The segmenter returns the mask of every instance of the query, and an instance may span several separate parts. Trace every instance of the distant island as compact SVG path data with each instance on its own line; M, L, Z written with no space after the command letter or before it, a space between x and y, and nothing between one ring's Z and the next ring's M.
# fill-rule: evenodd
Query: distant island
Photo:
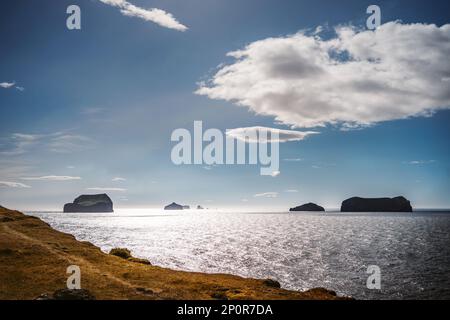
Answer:
M164 210L182 210L184 209L183 206L174 202L172 202L172 203L164 207Z
M318 205L314 203L308 203L300 206L295 207L290 209L289 211L325 211L325 209L321 206Z
M368 198L354 197L347 199L342 202L341 208L341 212L411 212L413 211L412 207L410 203L407 199L402 196L391 198Z
M89 212L87 213L98 212L113 212L113 204L111 198L106 194L95 194L93 195L82 195L76 198L72 203L68 203L64 205L64 212L66 213Z

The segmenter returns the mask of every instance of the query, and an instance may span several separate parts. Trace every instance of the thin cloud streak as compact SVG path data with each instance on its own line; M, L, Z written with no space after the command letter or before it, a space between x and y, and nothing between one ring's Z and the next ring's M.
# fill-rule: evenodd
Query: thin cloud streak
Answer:
M126 16L137 17L146 21L150 21L164 27L180 31L185 31L189 28L177 21L173 15L163 10L155 8L145 9L134 5L124 0L98 0L103 3L119 8L121 13Z
M77 180L81 180L81 177L75 176L63 176L51 175L47 175L49 176L31 177L24 177L20 178L21 180L36 181L66 181Z

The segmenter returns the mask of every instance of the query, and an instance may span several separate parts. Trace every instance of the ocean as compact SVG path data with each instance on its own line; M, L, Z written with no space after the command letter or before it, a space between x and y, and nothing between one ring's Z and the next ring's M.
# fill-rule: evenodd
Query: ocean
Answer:
M153 265L180 270L214 273L225 273L256 278L271 278L280 282L284 289L303 290L315 287L323 287L334 290L341 295L351 296L357 299L450 299L450 212L380 213L349 213L329 212L321 213L299 212L280 212L276 213L199 210L169 211L150 209L124 209L111 213L26 212L42 219L58 230L72 234L79 240L90 241L106 252L115 247L126 247L137 257L149 259ZM367 289L368 268L371 264L380 267L381 289Z

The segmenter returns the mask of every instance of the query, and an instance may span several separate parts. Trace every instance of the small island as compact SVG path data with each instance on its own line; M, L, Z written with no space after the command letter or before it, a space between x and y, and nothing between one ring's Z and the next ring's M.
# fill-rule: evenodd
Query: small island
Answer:
M307 203L300 206L295 207L290 209L289 211L317 211L317 212L321 211L325 211L325 209L321 206L318 205L314 203Z
M347 199L342 202L341 208L341 212L411 212L413 211L412 207L410 203L407 199L402 196L391 198L367 198L355 197Z
M64 205L64 213L71 213L86 212L90 213L97 212L113 212L113 202L107 194L94 194L92 195L82 195L76 198L72 203L68 203Z
M164 210L182 210L184 209L183 206L178 204L174 202L172 202L172 203L164 207Z

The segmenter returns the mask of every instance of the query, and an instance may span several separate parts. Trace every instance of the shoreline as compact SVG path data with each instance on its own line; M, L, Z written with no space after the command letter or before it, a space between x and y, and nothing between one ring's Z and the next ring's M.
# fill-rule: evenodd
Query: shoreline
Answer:
M303 292L281 289L276 281L265 279L254 279L226 274L212 274L196 272L179 271L140 263L132 260L128 260L102 252L99 248L88 242L75 240L75 236L52 229L48 224L36 217L0 207L0 300L32 300L44 294L50 295L58 290L66 288L66 282L69 275L65 273L69 265L78 265L81 270L81 288L89 291L98 300L109 300L145 299L152 300L166 299L173 300L208 300L212 299L229 300L332 300L349 298L336 296L335 292L322 288L314 288Z

